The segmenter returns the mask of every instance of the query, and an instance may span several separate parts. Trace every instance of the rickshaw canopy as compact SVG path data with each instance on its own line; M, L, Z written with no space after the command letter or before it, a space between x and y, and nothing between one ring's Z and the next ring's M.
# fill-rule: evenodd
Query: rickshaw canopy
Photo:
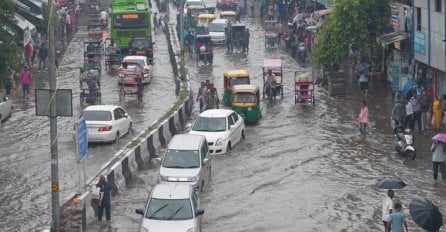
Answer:
M242 77L249 77L249 72L246 70L228 70L230 71L225 71L224 73L224 77L230 79Z
M280 59L264 59L263 66L265 68L275 69L283 67L282 66L282 60Z
M240 84L250 84L249 73L247 70L232 70L228 71L225 71L224 74L224 90L229 89L234 86Z
M220 18L222 18L222 16L235 16L238 14L234 11L224 11L220 12Z
M200 19L208 19L212 20L216 18L215 14L211 14L205 13L207 14L199 14L197 18Z

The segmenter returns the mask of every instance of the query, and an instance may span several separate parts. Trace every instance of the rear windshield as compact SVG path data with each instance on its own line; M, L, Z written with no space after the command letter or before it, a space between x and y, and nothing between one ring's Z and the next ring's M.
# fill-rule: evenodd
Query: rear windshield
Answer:
M85 119L87 121L111 121L112 119L112 115L110 111L93 111L87 110L89 111L84 111L82 115Z
M211 23L209 27L209 31L214 32L224 32L225 30L225 24L219 23Z
M125 62L133 63L137 63L144 66L145 64L144 65L144 60L140 59L125 59Z
M131 42L129 46L133 48L150 48L151 42L150 44L149 40L135 40L131 41Z
M256 102L256 98L255 94L251 93L244 93L240 92L235 94L235 102L246 103L254 103Z

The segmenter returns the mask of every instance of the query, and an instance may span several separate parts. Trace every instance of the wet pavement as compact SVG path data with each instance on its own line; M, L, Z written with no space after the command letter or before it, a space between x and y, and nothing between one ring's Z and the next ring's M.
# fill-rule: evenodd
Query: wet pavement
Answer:
M251 31L251 50L246 54L227 53L224 47L214 48L214 66L197 65L190 57L186 61L191 85L197 89L200 82L209 79L215 83L221 96L223 89L223 71L234 69L248 69L251 74L252 82L262 88L263 84L261 78L263 58L280 58L284 62L284 100L278 99L271 104L262 101L263 116L258 124L246 126L246 141L235 146L230 153L212 157L212 174L210 186L200 195L202 208L206 211L203 217L203 231L229 231L233 232L262 231L382 231L381 202L387 191L373 187L379 178L390 176L399 176L408 184L404 190L395 190L397 199L403 204L403 212L408 214L408 205L412 196L421 195L431 199L441 207L445 209L445 184L433 184L431 168L430 137L434 134L428 131L422 136L415 134L417 154L417 161L408 161L394 151L392 131L390 127L390 114L393 104L393 99L387 84L377 79L371 80L368 100L370 116L370 132L365 139L359 135L357 121L361 100L356 80L349 79L348 96L340 98L329 97L325 88L316 87L316 104L312 106L294 106L293 71L304 69L282 49L265 49L261 24L258 19L245 18L241 19ZM142 208L158 175L158 167L138 172L130 186L112 200L112 223L95 222L89 225L89 231L137 231L140 216L134 213L134 209ZM408 222L410 231L421 231L409 217ZM195 116L199 112L195 105Z
M27 231L42 225L50 225L51 219L51 199L49 118L43 117L36 117L35 113L34 90L28 99L18 97L12 102L15 108L13 116L0 127L0 183L3 188L0 192L0 231L11 231L18 230ZM154 48L155 52L154 77L151 83L145 86L142 102L137 102L135 98L126 98L126 101L119 102L119 88L116 71L103 71L101 79L102 104L120 105L126 109L133 120L134 137L163 115L176 101L174 80L167 49L167 41L165 35L160 32L154 35ZM61 203L71 193L77 191L78 177L76 161L73 126L85 105L81 107L79 97L79 67L83 67L83 43L87 38L86 27L80 27L79 31L74 37L67 49L64 57L60 62L58 88L65 88L72 89L73 103L73 117L58 117L58 134L60 198ZM96 174L105 162L112 158L121 148L131 140L131 136L125 135L118 145L108 144L93 144L89 146L88 155L85 161L87 178ZM34 88L48 88L48 80L45 73L35 73Z

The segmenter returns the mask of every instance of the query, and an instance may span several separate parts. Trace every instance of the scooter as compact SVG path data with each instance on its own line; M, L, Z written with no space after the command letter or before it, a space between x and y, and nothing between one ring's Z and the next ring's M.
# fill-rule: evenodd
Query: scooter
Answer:
M398 126L394 128L395 139L394 143L395 149L398 153L403 154L406 158L411 160L415 160L416 156L416 153L415 148L413 142L413 136L410 129L404 129L402 126Z

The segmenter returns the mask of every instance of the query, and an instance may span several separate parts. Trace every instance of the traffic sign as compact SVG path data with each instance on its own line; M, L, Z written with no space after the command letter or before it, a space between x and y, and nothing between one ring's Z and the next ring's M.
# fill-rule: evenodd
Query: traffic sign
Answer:
M84 118L82 118L79 120L78 127L78 137L79 155L79 161L83 160L87 155L88 147L88 132L86 123Z

